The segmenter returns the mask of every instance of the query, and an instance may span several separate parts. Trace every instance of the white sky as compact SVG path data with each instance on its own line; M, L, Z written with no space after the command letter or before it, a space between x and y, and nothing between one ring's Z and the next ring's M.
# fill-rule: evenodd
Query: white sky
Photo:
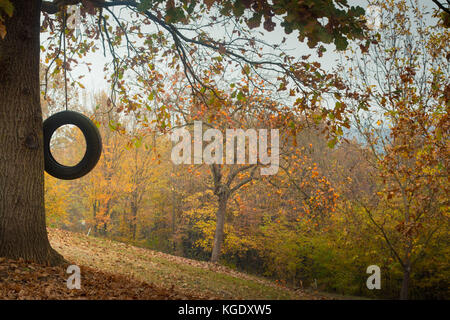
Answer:
M72 74L75 78L80 75L84 75L84 78L80 81L85 87L89 97L93 97L96 93L109 90L109 86L104 78L105 74L103 69L105 64L111 61L111 56L106 51L106 58L103 54L103 49L99 48L97 52L88 54L82 61L91 63L91 72L88 72L87 66L81 65L74 68ZM290 53L299 57L303 55L311 54L311 61L319 61L325 70L329 71L336 65L340 55L335 50L333 45L325 45L327 50L321 58L316 55L315 50L309 49L306 43L300 43L297 38L297 31L287 36L278 25L274 32L265 32L264 40L270 43L279 43L282 37L286 37L287 39L286 43L288 47L295 50ZM349 4L353 6L359 5L366 9L368 5L368 0L349 0ZM45 34L40 37L45 40ZM432 6L431 0L427 0L430 4ZM262 27L260 31L264 31Z

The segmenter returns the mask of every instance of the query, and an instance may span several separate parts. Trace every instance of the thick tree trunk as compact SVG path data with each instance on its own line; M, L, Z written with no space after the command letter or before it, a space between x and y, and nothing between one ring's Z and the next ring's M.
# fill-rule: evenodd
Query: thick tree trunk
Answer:
M14 9L14 16L5 20L7 32L5 39L0 39L0 256L12 258L22 258L26 260L51 265L55 265L64 261L61 255L52 249L49 243L47 235L44 206L44 168L42 118L40 104L39 71L40 37L40 0L25 0L13 1Z
M215 232L214 243L211 258L211 262L217 263L220 257L221 249L223 241L224 235L224 226L226 213L227 203L229 195L224 192L223 193L219 193L218 198L218 209L216 215L216 228Z

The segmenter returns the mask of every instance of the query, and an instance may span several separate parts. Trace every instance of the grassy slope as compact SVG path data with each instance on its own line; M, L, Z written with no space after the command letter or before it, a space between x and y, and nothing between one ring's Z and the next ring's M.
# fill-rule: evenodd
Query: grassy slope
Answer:
M264 279L237 272L227 268L209 263L174 256L113 241L55 229L49 229L49 238L52 246L70 262L77 265L91 267L99 271L130 276L138 280L153 284L163 288L174 289L187 295L197 296L204 299L325 299L330 296L295 291L279 286L272 282Z

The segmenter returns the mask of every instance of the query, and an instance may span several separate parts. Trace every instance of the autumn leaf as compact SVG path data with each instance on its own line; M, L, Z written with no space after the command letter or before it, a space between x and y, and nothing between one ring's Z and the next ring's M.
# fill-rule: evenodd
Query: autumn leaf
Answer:
M219 48L218 50L220 54L224 55L226 53L226 49L225 46L224 46L221 44L219 44Z
M204 0L204 2L206 5L209 11L210 8L211 10L212 5L217 1L215 0Z
M6 31L6 27L3 25L1 21L0 22L0 36L3 40L5 37L7 32Z
M13 4L9 1L11 0L0 0L0 17L1 15L1 11L5 12L9 17L11 17L13 16L14 8Z

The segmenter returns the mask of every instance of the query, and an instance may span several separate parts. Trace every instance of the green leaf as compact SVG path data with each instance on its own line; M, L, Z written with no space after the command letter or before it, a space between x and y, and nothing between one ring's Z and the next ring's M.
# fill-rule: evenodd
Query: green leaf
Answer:
M136 148L140 148L142 145L142 138L138 138L134 143L134 144Z
M141 1L138 5L137 7L138 11L142 12L148 10L152 5L152 1L150 0L141 0Z
M14 9L14 7L12 3L8 0L0 0L0 9L4 12L10 17L12 17Z
M319 41L325 43L329 43L333 40L333 36L323 27L319 25L316 29L317 30L316 33Z
M236 0L238 1L235 1L233 9L233 14L237 17L241 17L243 14L245 10L245 7L241 0Z
M111 120L108 124L109 128L113 131L117 130L117 125L115 125Z
M248 27L251 29L259 27L261 24L262 13L254 13L254 14L247 22Z
M345 50L347 47L348 43L347 39L341 36L337 36L339 37L336 37L334 42L337 50Z
M327 142L329 143L327 144L329 148L333 149L337 142L337 138L336 137L331 140Z

